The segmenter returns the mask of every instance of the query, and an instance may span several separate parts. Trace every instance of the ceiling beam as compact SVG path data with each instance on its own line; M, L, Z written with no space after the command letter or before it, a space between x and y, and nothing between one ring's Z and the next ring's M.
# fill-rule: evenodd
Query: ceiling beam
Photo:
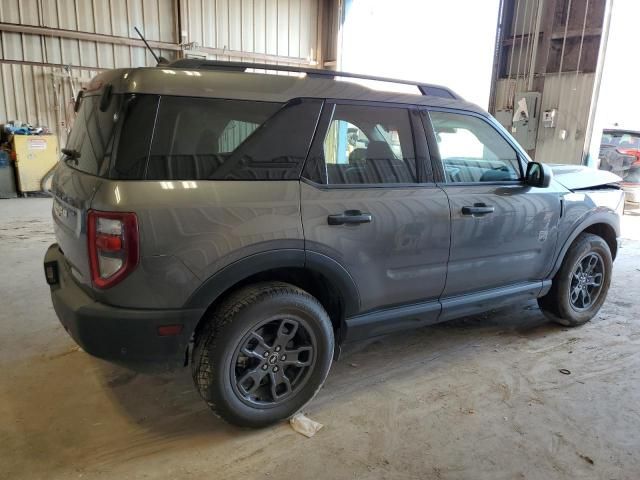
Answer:
M94 42L135 47L146 48L142 40L125 37L70 30L0 22L0 31L11 33L35 35ZM148 40L149 46L156 49L180 52L189 52L233 57L246 58L269 63L289 63L299 65L316 65L315 59L284 56L253 52L206 47L192 44L184 46L176 43Z
M0 31L12 33L37 35L68 39L72 39L119 45L133 46L138 47L145 48L144 41L127 37L107 35L103 34L37 26L29 25L0 22ZM152 48L167 50L180 51L182 48L179 44L150 40L147 41Z

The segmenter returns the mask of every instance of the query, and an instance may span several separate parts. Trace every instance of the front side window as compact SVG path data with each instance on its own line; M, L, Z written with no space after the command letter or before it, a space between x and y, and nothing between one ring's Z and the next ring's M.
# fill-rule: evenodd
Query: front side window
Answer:
M386 108L351 105L328 106L334 110L322 146L322 153L324 168L323 176L328 184L371 184L412 183L416 182L415 158L408 110L401 108Z
M521 179L520 167L517 153L499 133L489 123L475 116L445 112L431 111L430 116L444 170L446 181L451 183L462 182L481 182L512 181Z

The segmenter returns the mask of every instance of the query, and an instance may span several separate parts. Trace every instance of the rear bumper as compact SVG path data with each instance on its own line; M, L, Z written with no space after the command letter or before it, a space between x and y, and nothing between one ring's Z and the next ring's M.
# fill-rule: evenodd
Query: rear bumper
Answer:
M67 263L57 244L53 244L49 247L44 260L45 265L55 265L57 272L57 281L50 285L53 306L62 325L79 346L92 355L109 360L134 361L160 361L174 364L183 361L193 329L204 312L200 309L161 310L120 308L97 302L86 293L73 279ZM160 336L157 328L169 325L182 325L181 331L178 335Z

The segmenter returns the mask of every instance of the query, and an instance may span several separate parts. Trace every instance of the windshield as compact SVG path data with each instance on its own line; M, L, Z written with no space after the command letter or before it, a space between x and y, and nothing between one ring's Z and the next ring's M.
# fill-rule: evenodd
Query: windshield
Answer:
M622 148L627 148L640 149L640 133L628 132L604 132L601 143L604 145L609 145Z

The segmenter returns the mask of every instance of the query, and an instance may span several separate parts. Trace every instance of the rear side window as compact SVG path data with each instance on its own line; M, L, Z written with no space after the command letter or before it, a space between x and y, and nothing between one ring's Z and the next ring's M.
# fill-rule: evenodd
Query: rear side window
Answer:
M322 102L318 100L303 100L284 105L280 103L181 97L161 97L154 135L147 164L145 179L157 180L281 180L298 178L316 125Z
M144 176L154 124L158 107L159 95L127 95L124 100L123 113L124 118L118 140L118 150L111 174L111 178L118 179L142 179Z
M520 167L517 153L499 133L489 123L475 116L444 112L432 111L429 112L447 182L455 183L460 182L478 182L511 181L520 179Z
M322 146L323 169L321 175L327 184L377 184L416 183L416 165L411 127L408 110L402 108L355 105L340 105L333 106L333 110Z

